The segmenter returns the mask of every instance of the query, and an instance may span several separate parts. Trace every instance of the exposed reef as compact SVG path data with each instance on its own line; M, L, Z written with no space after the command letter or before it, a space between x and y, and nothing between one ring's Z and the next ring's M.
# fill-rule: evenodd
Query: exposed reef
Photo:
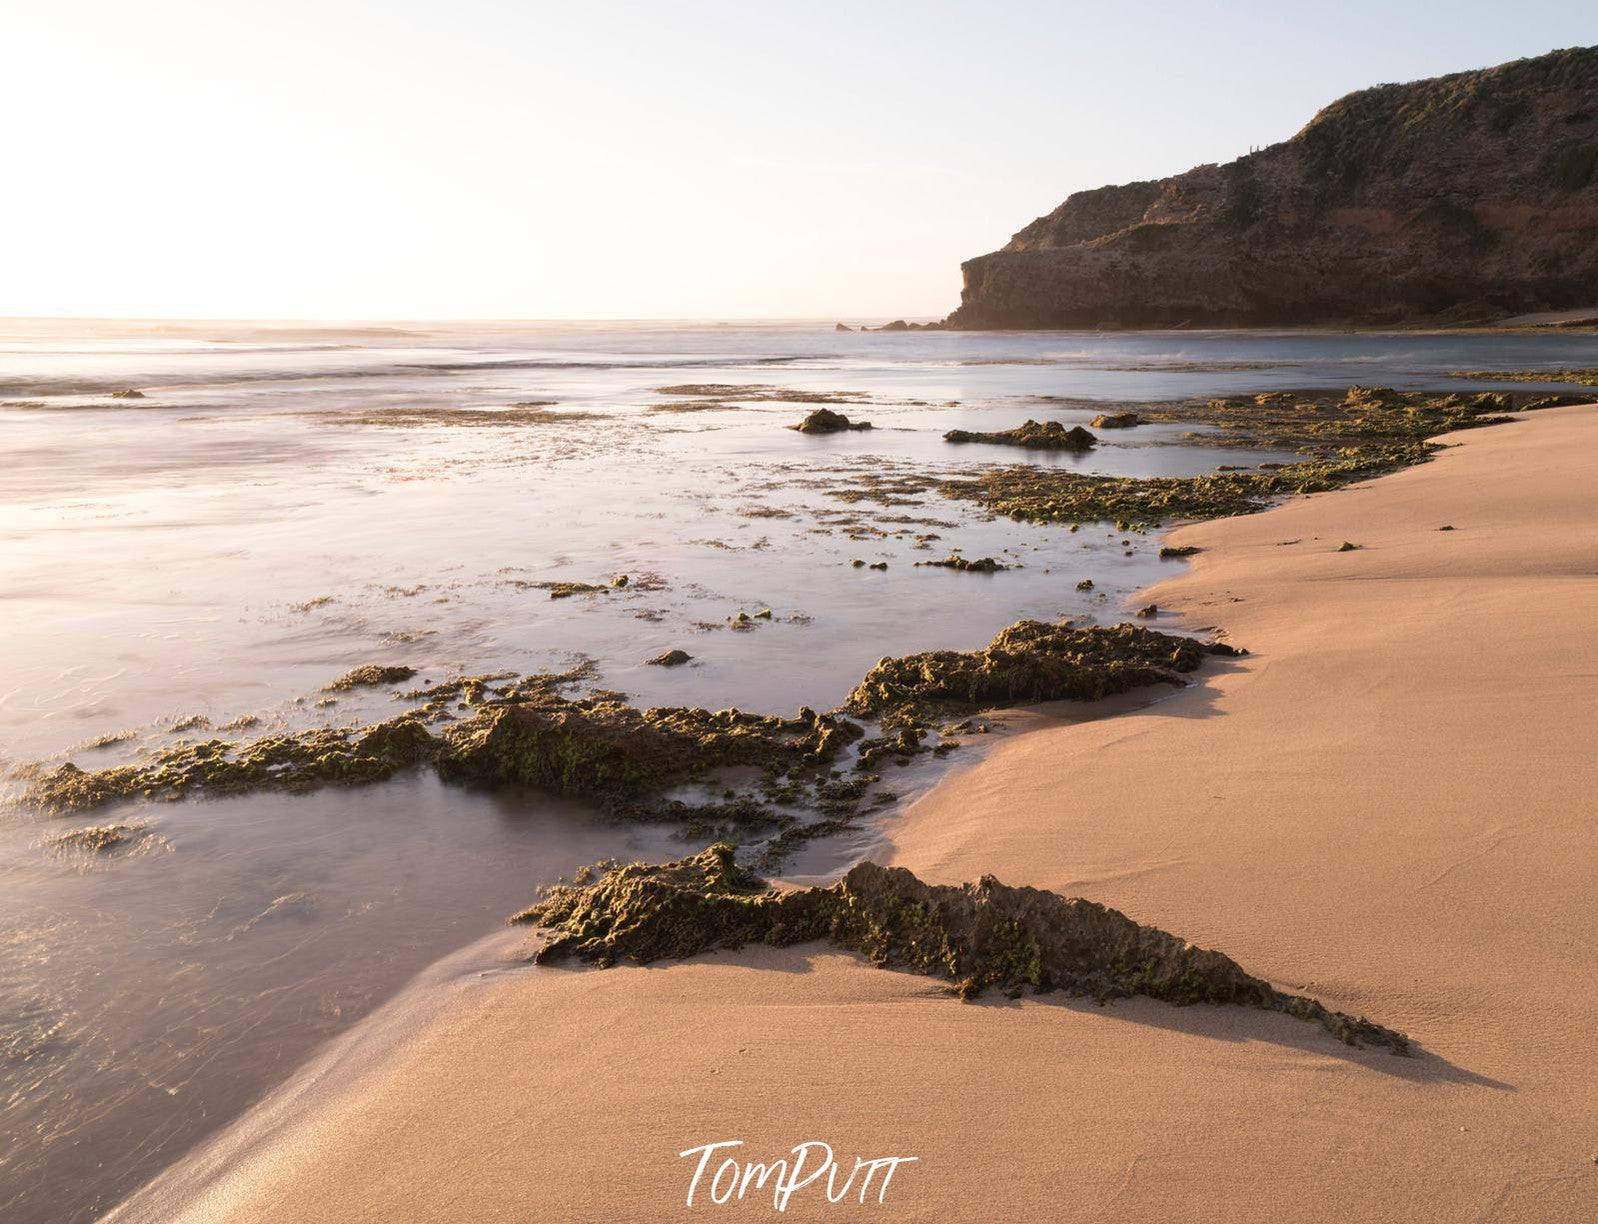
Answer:
M1102 414L1095 417L1091 423L1092 428L1107 429L1122 429L1135 427L1142 423L1139 414L1135 412L1122 412L1124 413Z
M1319 1024L1342 1042L1408 1052L1408 1039L1394 1030L1329 1009L1313 999L1281 993L1219 952L1202 949L1094 902L1030 888L1007 887L991 876L960 886L927 885L907 870L860 863L832 886L779 890L736 862L734 847L721 842L694 856L664 864L609 865L596 880L552 888L543 900L511 919L543 928L550 936L533 959L545 964L573 957L604 967L623 961L642 964L756 943L782 947L823 939L879 965L947 979L953 992L966 1001L991 990L1013 997L1055 991L1107 1001L1141 995L1182 1006L1199 1003L1236 1005L1282 1013Z
M1001 572L1012 568L991 557L984 557L973 560L952 552L948 557L940 560L919 561L913 564L919 567L943 568L964 572L991 573Z
M1554 370L1536 371L1465 371L1452 373L1451 377L1462 378L1484 381L1515 381L1555 383L1598 387L1598 368L1567 368ZM1577 404L1589 401L1579 397L1563 397L1566 404ZM1545 406L1560 406L1552 403Z
M1196 671L1207 655L1235 656L1244 652L1225 644L1158 632L1132 624L1078 628L1068 621L1055 624L1027 619L1002 630L983 651L934 651L880 660L847 697L846 707L854 716L876 718L885 728L918 727L985 710L1066 699L1095 700L1150 684L1185 684L1179 676Z
M957 429L944 433L944 440L951 443L983 443L1015 446L1033 449L1083 451L1093 448L1098 439L1089 431L1079 426L1068 428L1058 421L1040 422L1029 419L1020 426L1001 432L975 432Z
M408 680L417 674L415 668L403 665L385 665L368 664L354 669L325 686L324 691L332 692L352 690L359 687L390 685Z
M1486 69L1356 91L1326 107L1295 136L1224 165L1204 165L1174 177L1082 191L1020 231L999 251L965 262L962 304L946 321L953 328L1045 328L1267 325L1332 322L1380 325L1415 321L1472 322L1534 312L1592 307L1598 273L1598 47L1563 50Z
M1311 457L1297 463L1264 465L1254 470L1229 468L1199 477L1118 477L1094 475L1030 465L995 469L942 480L939 487L946 496L977 501L993 511L1023 521L1078 522L1100 520L1151 526L1175 519L1205 519L1259 511L1284 495L1326 491L1427 460L1436 449L1425 440L1439 433L1505 422L1516 408L1512 397L1501 393L1435 395L1355 385L1339 399L1275 394L1247 399L1214 399L1203 405L1150 405L1142 411L1146 418L1209 424L1226 431L1213 440L1251 445L1293 446Z
M822 407L810 413L798 423L789 427L796 431L807 434L823 434L850 431L870 430L873 426L867 421L852 421L845 415Z

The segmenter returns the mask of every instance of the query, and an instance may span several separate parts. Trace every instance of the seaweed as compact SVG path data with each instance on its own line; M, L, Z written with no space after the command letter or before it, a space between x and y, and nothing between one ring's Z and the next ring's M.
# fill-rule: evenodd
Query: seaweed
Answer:
M349 691L358 687L396 684L412 678L417 674L416 669L405 665L384 665L368 664L351 670L324 687L323 692Z
M919 561L913 564L920 567L944 568L964 572L992 573L1005 571L1012 567L996 561L993 557L985 557L975 560L971 560L952 552L948 557L940 560Z
M754 944L782 947L820 940L863 955L874 965L944 978L963 1001L993 990L1010 996L1057 991L1101 1001L1142 995L1180 1006L1200 1003L1258 1008L1317 1023L1346 1044L1379 1046L1406 1054L1408 1039L1394 1030L1329 1009L1314 999L1280 992L1217 951L1207 950L1092 901L1032 888L1006 886L990 875L962 886L928 885L907 870L860 862L832 886L777 890L736 860L734 846L718 842L698 854L664 864L612 865L586 884L559 885L510 921L538 926L549 936L532 958L543 965L573 958L603 967L623 962L643 964Z
M136 763L88 773L70 762L37 776L23 794L23 803L47 813L76 813L125 799L175 799L197 794L217 797L270 789L303 792L325 785L362 785L384 780L430 759L439 745L418 719L403 717L352 731L319 727L293 734L272 735L242 744L219 740L181 741Z
M1000 632L984 650L975 652L936 651L880 660L846 699L846 709L858 717L873 717L888 729L929 725L948 718L1009 706L1059 700L1094 700L1151 684L1184 685L1181 675L1195 671L1209 655L1235 656L1246 652L1225 644L1160 632L1132 624L1078 628L1069 621L1054 623L1023 619Z
M845 415L826 408L820 408L808 414L798 423L788 428L806 434L823 434L847 431L871 430L872 426L869 421L852 421Z
M665 667L675 667L692 661L693 656L680 649L672 648L659 655L647 660L647 664Z
M141 823L93 825L56 835L49 839L49 845L55 849L85 851L91 853L106 853L129 842L144 832L147 826Z
M951 430L944 434L944 440L951 443L983 443L1015 446L1032 449L1059 449L1083 452L1097 444L1097 438L1090 432L1077 425L1068 429L1058 421L1040 422L1029 419L1020 426L1002 432L976 432L961 430Z

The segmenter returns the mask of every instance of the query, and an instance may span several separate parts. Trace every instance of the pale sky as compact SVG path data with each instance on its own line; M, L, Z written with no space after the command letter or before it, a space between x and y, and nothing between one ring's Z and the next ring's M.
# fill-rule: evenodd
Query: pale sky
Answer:
M0 315L357 319L941 316L958 303L960 260L994 249L1073 190L1182 171L1291 136L1321 106L1353 88L1479 66L1598 40L1598 6L1589 1L1409 0L1297 3L1030 3L632 0L9 0L0 19L6 182L0 190Z

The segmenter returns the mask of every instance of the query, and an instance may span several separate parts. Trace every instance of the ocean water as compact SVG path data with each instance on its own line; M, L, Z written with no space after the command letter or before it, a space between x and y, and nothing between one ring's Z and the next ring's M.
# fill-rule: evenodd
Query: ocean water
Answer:
M186 734L183 724L257 716L263 729L369 722L397 711L386 691L326 696L321 687L360 663L407 663L427 678L596 663L602 684L646 703L778 711L833 707L879 656L935 647L973 648L1022 615L1118 621L1135 592L1169 570L1151 536L993 520L973 504L895 488L893 478L1028 461L1121 475L1192 474L1287 456L1205 445L1201 428L1159 424L1107 435L1092 453L1062 457L942 442L947 429L1005 430L1028 417L1084 424L1104 405L1292 388L1453 386L1448 371L1598 365L1595 339L1576 334L840 333L819 324L406 325L391 327L0 323L0 759L105 765ZM482 935L552 878L601 855L681 852L664 829L616 829L541 796L468 794L418 776L371 789L121 808L146 830L129 852L93 858L50 850L51 835L107 817L47 821L13 805L0 808L0 1219L87 1221L258 1098L323 1040L368 1012L426 964ZM848 399L833 408L874 423L871 431L813 438L787 429L813 406L778 396ZM971 575L915 565L955 550L1008 563L1004 573ZM625 573L627 586L556 600L539 582L607 583ZM730 386L711 407L661 387ZM644 661L671 647L695 656L688 667L657 669ZM728 622L766 608L773 616L742 632Z

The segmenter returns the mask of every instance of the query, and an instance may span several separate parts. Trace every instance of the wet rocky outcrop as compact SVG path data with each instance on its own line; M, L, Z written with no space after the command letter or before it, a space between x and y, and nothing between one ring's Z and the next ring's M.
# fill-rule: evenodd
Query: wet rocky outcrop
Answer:
M622 962L645 963L756 943L783 947L820 939L863 955L875 965L945 978L963 1000L992 990L1012 996L1057 991L1104 1000L1142 995L1176 1004L1227 1004L1280 1012L1319 1024L1349 1045L1373 1045L1407 1053L1408 1039L1393 1030L1328 1009L1314 999L1281 993L1219 952L1207 950L1092 901L1001 883L991 875L961 886L927 885L908 870L861 862L832 886L778 890L736 861L733 846L721 842L696 855L666 864L611 865L595 880L557 887L512 920L542 927L550 937L533 958L543 964L574 957L603 967Z
M965 262L962 304L946 321L953 328L1055 328L1352 322L1477 321L1530 312L1598 305L1598 49L1589 46L1406 84L1385 84L1350 94L1323 109L1294 137L1223 165L1205 165L1176 176L1079 192L1017 233L1003 249Z
M1058 421L1040 422L1029 419L1020 426L1005 431L991 432L976 432L956 429L945 433L944 440L951 443L983 443L1016 446L1031 449L1085 451L1096 445L1097 439L1091 432L1079 426L1067 427Z
M1244 654L1230 645L1156 631L1136 625L1077 627L1068 621L1056 623L1025 619L1003 630L981 652L937 651L881 659L849 694L845 708L857 717L877 719L885 728L922 726L980 711L1058 700L1095 700L1152 684L1184 685L1181 676L1197 670L1207 656Z
M790 427L798 432L809 434L824 434L848 431L870 430L873 426L867 421L853 421L843 414L824 407L811 412L798 423Z

